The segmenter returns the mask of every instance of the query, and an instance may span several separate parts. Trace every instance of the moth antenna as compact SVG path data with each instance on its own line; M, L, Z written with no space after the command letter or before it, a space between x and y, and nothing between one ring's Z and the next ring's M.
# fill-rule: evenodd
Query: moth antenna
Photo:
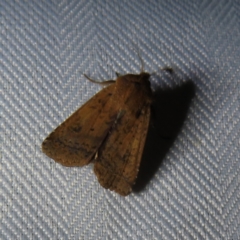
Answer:
M140 71L141 73L144 72L144 62L140 54L139 48L137 44L137 48L136 51L137 49L137 54L139 58L141 63L141 67Z
M115 80L111 80L99 81L92 79L85 74L83 74L85 78L86 78L90 81L94 83L105 85L107 85L115 82Z
M144 71L144 62L140 54L139 49L136 50L138 50L137 53L141 63L141 67L140 72L143 73Z
M141 56L138 44L137 44L133 43L134 46L133 47L134 50L137 51L137 54L140 60L141 64L140 74L141 73L145 72L144 71L144 62ZM138 39L135 41L138 43Z

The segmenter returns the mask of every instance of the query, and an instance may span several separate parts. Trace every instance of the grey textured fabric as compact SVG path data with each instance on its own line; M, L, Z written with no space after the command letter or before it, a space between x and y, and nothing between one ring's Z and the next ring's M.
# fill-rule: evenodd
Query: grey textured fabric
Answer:
M0 176L1 180L0 209L1 218L0 231L0 239L235 239L240 239L240 104L240 1L209 0L201 1L95 1L1 0L0 5L1 17L0 54L1 108L1 155ZM82 168L65 168L46 157L41 151L41 141L69 115L102 88L88 81L83 77L83 73L100 80L115 78L115 71L123 74L129 72L138 73L141 66L137 52L143 58L145 71L154 73L151 78L153 89L159 92L155 106L157 110L153 128L156 136L147 139L144 165L145 171L140 169L138 188L130 195L124 198L100 187L90 165ZM159 70L167 65L175 69L173 74ZM143 176L152 171L148 179Z

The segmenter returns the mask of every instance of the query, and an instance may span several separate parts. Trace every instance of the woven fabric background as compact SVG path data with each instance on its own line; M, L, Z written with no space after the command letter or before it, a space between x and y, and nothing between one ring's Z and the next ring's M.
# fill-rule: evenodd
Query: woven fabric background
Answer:
M0 0L0 33L1 128L0 197L0 239L223 239L240 240L240 83L240 1L215 0L195 1L188 0L152 1L114 1L64 0L59 1L39 0ZM144 152L145 168L139 179L144 182L144 175L152 170L150 165L155 166L154 173L144 184L143 188L124 198L100 187L90 165L82 168L65 168L47 157L41 151L41 144L45 137L89 98L103 87L88 81L83 77L83 73L100 80L115 78L115 72L123 73L139 73L141 66L138 51L144 62L144 69L148 72L155 72L150 79L154 90L159 89L161 101L154 103L157 108L155 124L156 136L146 143L151 151ZM168 140L161 135L170 136L171 142L164 152L159 152ZM175 69L173 74L159 70L167 65ZM188 108L180 109L175 100L180 104L186 100L188 104ZM178 126L180 130L172 134L172 128ZM184 116L179 124L177 116ZM165 124L169 113L172 118ZM163 125L167 130L160 130Z

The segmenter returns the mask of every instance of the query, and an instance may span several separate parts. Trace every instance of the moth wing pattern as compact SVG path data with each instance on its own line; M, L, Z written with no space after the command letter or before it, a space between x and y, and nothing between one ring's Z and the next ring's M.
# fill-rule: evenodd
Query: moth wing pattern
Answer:
M62 165L70 167L81 166L88 164L93 158L109 131L116 117L117 111L112 106L111 101L111 97L115 89L115 83L112 84L104 88L90 99L52 132L44 141L42 145L42 150L46 155Z
M132 191L132 187L135 182L138 172L144 147L149 124L150 116L150 108L148 104L142 108L140 116L132 121L133 118L129 117L128 112L119 119L114 125L111 133L101 147L98 153L99 155L94 165L94 171L97 177L99 182L103 187L114 191L118 193L123 196L127 195ZM119 133L123 133L120 136Z

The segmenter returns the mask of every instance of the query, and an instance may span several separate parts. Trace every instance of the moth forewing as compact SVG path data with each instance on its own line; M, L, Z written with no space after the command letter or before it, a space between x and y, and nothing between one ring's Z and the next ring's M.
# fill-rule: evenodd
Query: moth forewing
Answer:
M51 133L42 143L42 150L46 155L62 165L70 167L76 167L86 165L91 161L108 133L111 126L115 119L117 112L113 107L111 103L111 97L115 90L115 82L109 86L103 89L89 100Z
M116 127L114 131L110 134L108 139L100 149L98 158L94 165L94 171L100 183L104 188L108 188L111 190L113 190L123 196L127 195L132 191L132 187L135 182L138 172L139 167L141 160L143 150L148 128L150 116L150 108L146 106L145 114L141 114L138 119L134 122L125 122L128 117L127 114L124 116L122 121Z
M125 196L129 194L136 179L142 155L150 118L150 106L152 98L152 95L149 82L149 74L135 75L129 74L117 79L116 85L118 90L113 97L113 101L119 99L118 103L121 110L121 118L117 121L109 134L99 149L99 154L94 166L94 170L102 187L115 191L121 195Z

